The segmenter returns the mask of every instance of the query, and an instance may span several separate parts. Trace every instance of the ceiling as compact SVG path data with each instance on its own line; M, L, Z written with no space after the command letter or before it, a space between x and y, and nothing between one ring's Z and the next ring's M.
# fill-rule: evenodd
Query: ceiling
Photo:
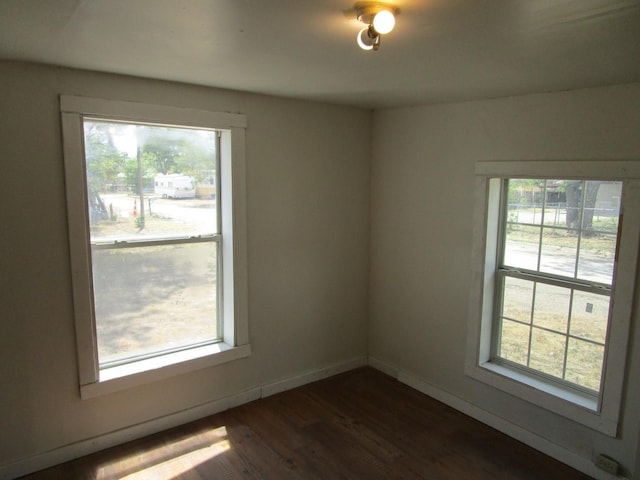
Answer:
M401 9L394 32L383 37L379 52L359 50L354 39L361 26L350 12L354 1L350 0L4 0L0 1L0 57L168 80L371 108L414 105L496 97L627 83L640 81L640 2L636 0L386 0Z

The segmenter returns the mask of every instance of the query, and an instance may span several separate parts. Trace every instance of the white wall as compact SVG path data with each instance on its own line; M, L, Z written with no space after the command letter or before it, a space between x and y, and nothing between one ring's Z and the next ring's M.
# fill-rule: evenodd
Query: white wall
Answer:
M634 470L640 418L640 354L640 322L634 318L621 433L617 440L607 437L465 377L464 362L469 289L474 165L478 160L579 159L640 159L640 83L627 86L422 107L381 110L374 113L372 176L371 290L370 295L369 352L373 360L407 373L443 396L485 411L589 462L596 453L605 453L620 461L627 470Z
M374 114L364 110L125 77L7 62L0 64L0 135L2 202L0 216L0 468L69 445L268 384L369 355L382 365L391 365L444 394L485 411L589 461L595 452L607 453L631 470L636 469L640 395L640 322L635 318L620 439L611 439L477 383L463 375L471 246L471 209L474 161L480 160L640 158L640 85L425 107L382 110ZM78 392L58 97L62 93L243 113L248 116L247 147L248 243L250 336L253 350L251 358L82 402ZM374 148L370 171L370 146Z
M141 79L0 61L0 135L2 202L0 215L0 466L23 460L52 450L203 404L259 386L294 377L326 367L365 358L368 275L369 193L369 154L371 130L371 111ZM249 358L102 397L81 401L78 388L58 94L62 93L247 114L248 266L250 333L253 354Z

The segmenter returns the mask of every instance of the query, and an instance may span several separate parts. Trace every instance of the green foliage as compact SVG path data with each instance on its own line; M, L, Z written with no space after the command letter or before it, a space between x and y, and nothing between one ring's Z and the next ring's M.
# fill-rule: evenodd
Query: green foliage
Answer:
M142 146L143 157L150 161L153 167L157 173L167 174L175 172L178 161L184 154L184 140L175 138L170 129L158 127L139 127L141 133L145 138L144 142Z
M155 172L164 174L177 173L188 175L200 180L206 170L214 170L215 148L213 132L204 132L185 129L158 127L138 127L140 130L139 134L144 142L142 146L143 158L147 163L147 168L151 167Z
M544 184L544 180L536 179L510 179L508 185L508 200L509 204L515 204L519 203L523 204L528 203L533 203L536 193L542 191Z
M155 164L155 159L152 154L144 153L141 159L141 164L143 184L144 187L151 187L153 184L153 179L156 173ZM138 179L138 162L136 157L128 157L123 165L123 171L127 185L137 185Z
M127 158L126 153L119 151L114 142L112 131L113 125L101 122L85 122L85 151L88 187L91 192L105 191L108 185L117 183L118 175L122 170Z

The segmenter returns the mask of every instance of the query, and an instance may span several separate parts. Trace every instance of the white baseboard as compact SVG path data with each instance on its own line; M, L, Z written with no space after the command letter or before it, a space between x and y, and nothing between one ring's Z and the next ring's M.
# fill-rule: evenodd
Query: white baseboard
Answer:
M375 358L370 356L368 359L368 365L375 369L380 371L383 373L396 379L398 379L398 369L390 365Z
M0 479L9 480L99 451L200 419L252 401L294 388L363 366L367 366L367 357L357 357L350 360L257 387L226 397L162 417L157 418L147 421L96 437L81 441L17 460L11 463L0 466Z
M266 397L288 390L310 383L330 377L351 370L367 365L367 357L357 357L351 360L320 369L311 371L301 375L284 379L280 381L271 383L262 387L262 397Z
M369 357L369 365L374 368L421 392L519 441L569 466L598 480L619 480L623 478L609 474L597 468L591 460L576 454L544 438L530 432L502 418L484 410L464 400L425 381L419 377L373 357Z

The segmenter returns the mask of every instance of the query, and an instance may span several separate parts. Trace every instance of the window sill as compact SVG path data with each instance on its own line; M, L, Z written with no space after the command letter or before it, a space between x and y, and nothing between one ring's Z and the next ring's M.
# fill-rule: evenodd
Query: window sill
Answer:
M223 342L186 350L100 370L98 382L80 386L81 399L88 399L153 382L216 365L247 357L251 354L250 344L235 347Z
M480 366L483 368L502 376L553 396L587 409L593 412L597 412L598 408L598 404L597 400L591 396L569 388L550 382L545 382L544 380L509 367L495 363L488 362Z
M599 406L597 400L588 395L538 378L500 364L486 362L467 369L467 375L481 382L569 419L610 436L615 436L617 432L617 422L613 419L609 419L599 411Z

